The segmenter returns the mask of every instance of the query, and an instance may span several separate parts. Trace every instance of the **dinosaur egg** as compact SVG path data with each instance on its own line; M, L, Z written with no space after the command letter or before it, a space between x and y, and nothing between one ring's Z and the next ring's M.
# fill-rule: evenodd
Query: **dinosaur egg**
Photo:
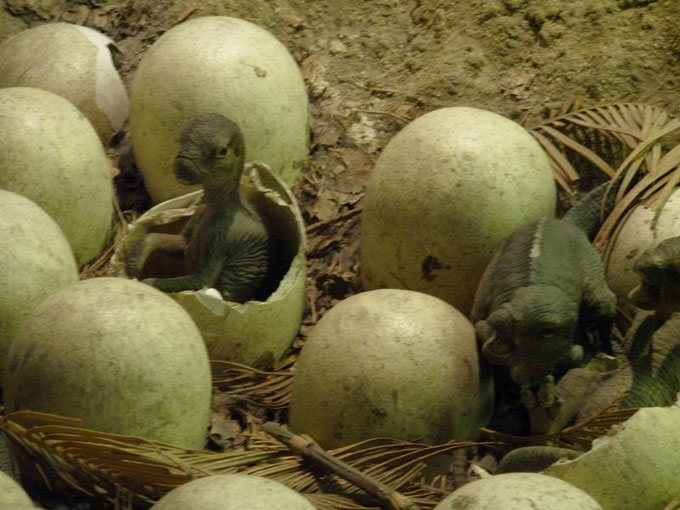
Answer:
M112 202L113 194L110 166L100 140L91 125L78 109L65 99L53 93L34 88L14 87L0 89L0 187L24 195L40 206L57 222L70 244L80 267L100 253L108 238L113 210Z
M559 510L601 510L602 508L590 495L576 487L556 478L536 473L510 473L485 477L466 484L456 490L437 505L434 510L456 510L464 508L468 510L495 510L501 508L508 510L524 510L529 508Z
M35 508L31 499L19 484L7 474L0 470L0 508L6 509L6 510Z
M82 419L83 427L110 433L136 436L165 442L186 448L199 449L203 447L211 398L211 379L209 362L201 336L188 314L171 299L159 291L141 283L118 278L103 277L85 280L56 292L36 307L23 324L9 349L4 380L4 403L6 412L28 409Z
M290 424L293 431L310 435L325 448L334 448L374 437L388 437L406 440L421 439L428 443L471 440L477 437L477 429L485 424L489 416L493 398L493 390L489 380L481 375L473 326L460 312L440 299L422 293L398 289L380 289L355 295L337 304L320 319L308 337L297 361L290 406Z
M557 462L543 472L572 484L587 492L605 508L619 509L656 508L670 508L667 504L680 494L680 434L680 407L651 407L641 409L618 428L614 434L606 435L594 441L592 449L573 460Z
M628 302L628 293L640 283L640 278L633 268L638 258L646 250L655 246L660 242L668 238L680 235L680 193L676 190L665 203L654 226L655 211L640 204L634 208L613 238L605 253L605 259L607 279L610 288L617 296L621 305Z
M202 510L268 510L276 508L278 510L311 510L315 508L306 498L293 490L278 482L263 477L243 474L226 474L209 476L191 481L172 490L158 501L150 510L192 510L198 508Z
M50 295L61 288L78 282L78 272L72 251L60 228L49 215L33 202L20 195L0 189L0 238L4 241L0 245L0 280L2 287L0 294L0 387L6 353L11 342L25 319L37 305Z
M510 120L491 112L467 107L454 107L433 111L413 121L391 140L380 155L367 186L362 222L361 249L361 277L365 289L386 288L406 288L440 297L468 315L478 283L487 264L504 239L518 227L543 217L555 215L556 191L549 160L540 146L525 129Z
M34 87L50 91L67 99L79 109L93 125L104 144L108 144L112 135L121 129L128 115L129 100L125 88L112 59L112 52L118 52L113 42L103 34L87 27L62 22L43 24L21 32L0 44L0 87Z
M261 216L276 247L275 269L269 279L270 295L265 301L252 300L242 304L223 300L216 289L203 289L195 291L185 291L169 294L187 310L201 331L211 359L230 361L252 366L268 367L282 356L295 338L301 323L304 307L306 275L305 270L305 228L297 202L287 186L263 164L246 164L241 185L241 195ZM179 233L200 202L203 191L197 191L161 203L149 210L132 225L128 234L117 246L110 266L112 274L126 278L124 262L132 247L149 232ZM184 270L183 259L161 255L150 258L145 267L145 277L179 276Z
M265 30L245 20L221 16L213 16L194 19L173 27L153 44L140 63L131 87L131 134L137 162L152 200L159 202L186 193L186 188L176 180L172 172L173 160L179 149L179 136L182 128L198 115L209 113L220 113L236 122L244 133L247 159L267 163L286 184L292 184L299 174L308 157L308 100L301 73L292 57L281 43Z

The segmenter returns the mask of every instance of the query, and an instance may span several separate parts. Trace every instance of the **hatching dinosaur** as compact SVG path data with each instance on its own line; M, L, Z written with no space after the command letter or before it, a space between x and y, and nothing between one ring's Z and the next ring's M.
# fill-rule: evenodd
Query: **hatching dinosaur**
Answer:
M142 280L165 292L176 292L211 287L217 289L227 301L244 302L255 297L263 283L269 267L268 233L260 217L241 198L239 187L244 165L244 142L242 133L236 124L220 114L207 114L195 118L182 132L180 150L174 161L174 174L180 182L188 185L201 184L204 190L204 203L179 235L159 233L150 233L134 246L126 259L126 270L129 276L141 277L146 260L157 250L185 252L186 275L170 278L151 278Z

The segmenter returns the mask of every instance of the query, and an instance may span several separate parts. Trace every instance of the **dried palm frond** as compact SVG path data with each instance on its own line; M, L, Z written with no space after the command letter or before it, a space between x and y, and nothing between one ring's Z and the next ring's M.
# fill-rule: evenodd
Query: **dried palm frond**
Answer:
M439 445L426 445L418 443L381 438L375 438L352 445L335 449L330 452L334 456L366 474L374 477L393 488L403 486L419 475L428 459L463 448L467 448L490 445L490 443L460 442L452 442ZM299 470L304 461L298 457L291 457L285 461L272 465L259 465L247 468L245 472L275 479L303 493L320 491L326 485L318 475L318 470L312 470L302 475ZM361 491L344 480L336 480L335 485L343 489L346 494L356 494ZM291 476L296 478L292 484ZM267 437L266 441L272 441Z
M616 172L616 176L623 178L623 183L618 192L616 205L604 222L595 240L595 245L599 250L614 245L609 241L614 238L622 226L627 215L637 206L650 207L655 213L654 223L665 203L676 188L680 180L680 144L663 153L657 151L652 159L647 172L641 174L641 163L644 157L659 147L658 142L662 136L680 128L680 120L675 119L674 122L670 122L663 131L656 132L655 136L642 143L633 151L629 155Z
M591 448L593 440L604 435L615 425L622 423L636 413L638 409L634 408L626 409L619 409L619 405L626 395L619 397L593 417L568 427L558 433L532 436L518 436L505 434L485 428L479 430L496 442L512 446L542 445L548 442L555 443L566 447Z
M14 445L27 457L41 474L48 487L61 484L74 489L84 495L114 504L121 497L147 503L151 503L173 488L197 477L211 474L236 472L248 465L266 461L272 461L285 454L285 449L272 442L253 451L237 451L220 454L200 451L192 451L162 443L134 437L103 433L78 427L78 421L53 415L28 411L19 411L0 419L0 428Z
M558 182L565 191L571 192L575 183L580 180L582 171L594 168L609 178L614 177L620 169L629 167L626 158L644 143L652 141L639 164L646 171L650 172L659 158L661 147L655 144L659 139L680 126L677 119L671 118L667 112L652 101L643 99L636 101L620 101L585 107L581 99L573 98L567 101L545 121L530 127L530 131L548 154Z
M215 360L211 361L213 369L213 387L221 390L223 394L237 400L268 409L283 409L288 407L290 402L291 388L293 374L292 370L296 357L291 356L276 366L274 371L263 371L244 365L231 362Z
M65 486L101 502L116 505L122 501L151 504L171 489L195 478L215 474L240 472L265 476L283 483L318 503L320 508L355 509L379 508L375 499L348 482L329 473L324 474L301 458L290 454L289 450L260 430L252 433L247 447L223 453L187 450L163 443L134 437L103 433L78 427L75 420L32 411L18 411L0 419L0 428L15 446L44 476L49 486ZM441 497L437 491L424 489L420 484L425 462L431 457L462 448L474 447L490 443L450 443L433 446L403 441L374 439L330 451L331 455L410 498L422 508L433 508Z
M619 183L613 209L603 221L601 228L594 242L596 248L608 257L613 239L634 207L641 205L652 208L657 217L663 205L680 182L680 145L668 149L663 146L663 139L675 131L680 130L680 119L675 118L653 101L642 99L635 101L620 101L585 107L582 100L574 98L568 100L546 120L532 127L530 131L549 155L558 183L566 192L573 192L573 187L581 178L581 169L595 169L613 182Z

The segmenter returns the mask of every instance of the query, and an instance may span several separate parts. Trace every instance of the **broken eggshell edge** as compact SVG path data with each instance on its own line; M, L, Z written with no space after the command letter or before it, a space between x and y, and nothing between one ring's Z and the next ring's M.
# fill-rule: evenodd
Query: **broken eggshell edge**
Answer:
M602 436L594 441L591 450L572 460L558 461L543 471L543 473L563 480L585 491L598 501L606 509L670 508L667 504L680 494L680 454L680 436L677 432L680 428L680 408L672 406L643 408L625 422L612 429L608 435Z
M283 355L297 335L303 316L306 278L305 267L305 227L297 202L288 187L262 163L251 162L246 164L241 184L241 192L244 199L263 215L266 223L270 222L281 242L275 247L287 253L291 260L290 265L276 288L265 301L250 301L243 303L225 301L215 288L169 293L189 313L201 332L211 359L229 361L250 366L268 367ZM129 232L116 245L109 272L116 276L127 277L124 261L131 248L147 234L158 228L191 216L201 203L203 191L199 190L161 203L151 208L130 226Z
M111 137L123 127L129 113L129 100L125 86L114 62L114 54L121 54L120 50L112 40L99 31L72 23L58 22L39 25L19 33L0 44L0 87L20 86L40 88L61 96L68 100L82 112L94 127L105 146L109 145Z

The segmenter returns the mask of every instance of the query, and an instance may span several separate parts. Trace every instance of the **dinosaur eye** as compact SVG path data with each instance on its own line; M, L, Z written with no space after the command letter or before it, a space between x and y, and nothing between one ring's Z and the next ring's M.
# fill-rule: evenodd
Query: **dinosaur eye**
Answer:
M228 147L223 147L219 149L217 153L218 156L223 157L227 155L229 151Z

